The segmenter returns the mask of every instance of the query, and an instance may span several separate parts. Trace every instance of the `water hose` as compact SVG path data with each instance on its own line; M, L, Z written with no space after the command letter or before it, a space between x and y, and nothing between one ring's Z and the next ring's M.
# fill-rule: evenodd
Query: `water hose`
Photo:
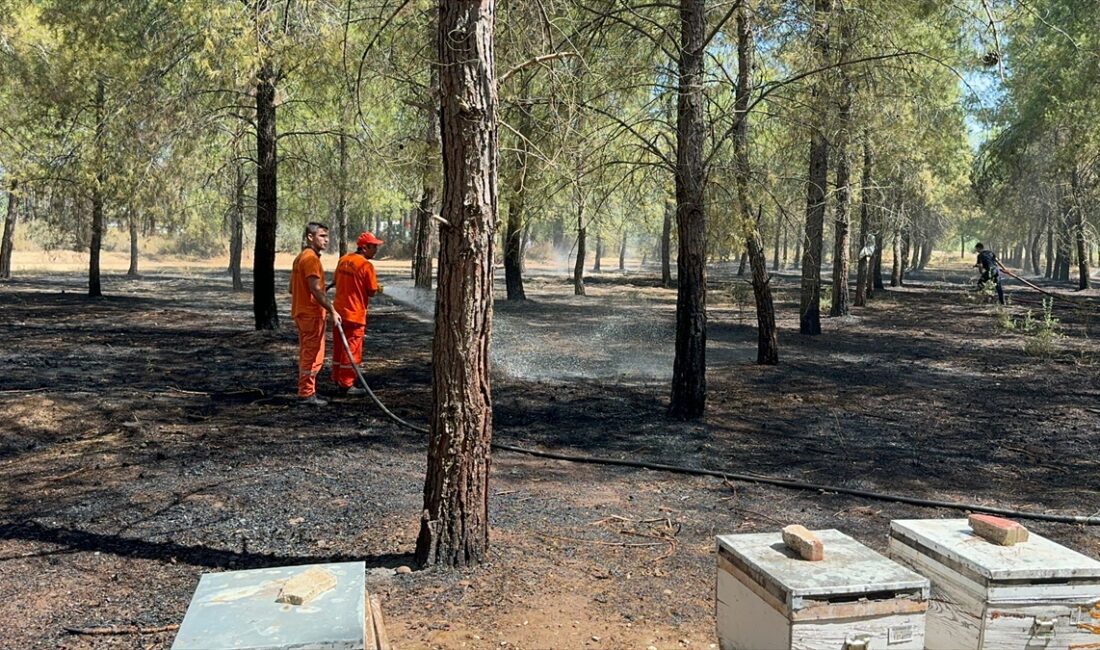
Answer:
M875 500L908 504L926 507L937 507L1043 521L1094 526L1100 524L1100 516L1066 515L1022 511L979 504L928 499L813 483L771 476L730 472L658 463L584 455L566 454L531 449L497 442L492 442L493 449L544 458L580 463L628 467L688 475L717 477L726 480L771 485L791 489L851 495ZM341 327L336 327L345 350L359 380L369 396L382 411L395 422L417 432L429 434L429 429L414 425L396 415L386 407L371 389L351 353L349 343Z
M1054 299L1062 300L1081 307L1087 306L1087 302L1074 297L1065 296L1048 291L1015 274L1007 269L1004 265L998 262L998 265L1003 272L1021 282L1027 286Z

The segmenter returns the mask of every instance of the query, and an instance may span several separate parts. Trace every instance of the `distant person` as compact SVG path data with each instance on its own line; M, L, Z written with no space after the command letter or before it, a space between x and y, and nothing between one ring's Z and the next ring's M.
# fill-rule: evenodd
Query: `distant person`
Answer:
M974 267L981 269L981 277L978 284L979 287L984 288L986 284L992 281L994 284L998 298L999 304L1005 305L1005 300L1002 283L1000 269L1000 262L992 251L985 250L983 244L979 242L975 246L975 251L977 254L977 260Z
M370 297L382 292L382 286L378 283L374 267L370 260L375 257L382 241L369 232L364 232L357 238L357 250L340 258L336 268L334 282L336 288L334 306L341 319L334 324L333 336L334 342L332 377L339 390L349 395L361 395L366 392L364 388L355 386L356 376L355 365L361 363L364 338ZM351 357L345 349L336 328L340 328L347 339Z
M325 359L325 335L327 314L331 314L335 325L340 326L340 316L325 294L324 275L320 255L327 246L329 239L328 227L321 223L311 222L305 227L303 249L293 262L290 284L290 292L292 296L292 316L299 332L299 364L298 395L300 404L321 407L328 403L316 394L316 379Z

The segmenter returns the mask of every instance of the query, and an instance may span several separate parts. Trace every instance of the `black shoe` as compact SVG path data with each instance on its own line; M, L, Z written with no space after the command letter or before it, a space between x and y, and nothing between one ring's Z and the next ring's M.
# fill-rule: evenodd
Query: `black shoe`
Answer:
M299 399L299 404L308 406L321 407L327 406L328 401L315 394L308 397Z

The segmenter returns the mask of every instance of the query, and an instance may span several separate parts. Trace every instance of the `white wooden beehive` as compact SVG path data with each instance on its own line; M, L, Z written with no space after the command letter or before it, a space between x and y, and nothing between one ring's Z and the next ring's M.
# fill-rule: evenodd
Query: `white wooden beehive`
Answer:
M931 579L934 591L927 622L927 649L932 650L995 649L1100 650L1100 563L1031 532L1027 541L1010 546L999 546L973 533L966 519L943 520L898 520L891 523L890 555Z
M814 531L824 544L824 560L805 561L784 545L780 532L718 536L718 573L716 593L716 621L721 650L921 650L924 646L924 617L928 606L929 580L877 553L837 530Z

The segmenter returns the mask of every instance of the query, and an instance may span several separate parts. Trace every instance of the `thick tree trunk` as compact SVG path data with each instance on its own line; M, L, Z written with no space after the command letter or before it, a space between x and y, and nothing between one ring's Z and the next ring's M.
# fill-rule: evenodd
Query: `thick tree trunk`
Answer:
M824 222L826 207L826 187L828 180L828 142L824 132L826 117L824 108L818 111L818 123L814 125L809 152L809 165L804 249L802 261L800 313L800 333L807 335L817 335L821 333L820 314L821 274ZM826 65L829 59L829 13L831 9L831 0L814 0L814 11L813 42L817 52L816 59L817 65ZM819 77L813 87L813 103L819 107L826 107L827 84L823 77Z
M138 268L139 264L138 227L137 218L132 209L128 213L129 221L130 257L127 276L132 277L138 276L139 272Z
M672 284L671 275L671 228L676 209L675 202L670 200L666 200L660 246L661 274L661 286L665 288L671 288Z
M257 210L253 268L253 303L256 330L272 330L280 327L275 296L275 276L274 269L276 249L277 219L277 135L275 98L277 77L272 63L266 60L260 68L256 93L257 183L256 205Z
M432 281L432 254L433 234L435 230L433 215L437 195L439 148L439 115L436 109L425 110L426 129L425 134L426 152L421 174L422 193L417 212L416 236L413 267L415 288L431 290ZM436 67L432 66L428 101L430 106L436 106L439 101L439 79Z
M433 347L432 417L422 520L415 553L420 566L441 565L451 567L473 566L486 560L489 546L488 487L491 460L492 414L490 379L490 347L493 298L493 248L497 206L497 105L493 43L495 0L439 0L438 37L442 103L441 120L444 182L441 215L447 224L440 227L440 254Z
M874 252L869 255L866 254L871 236L871 217L870 208L873 189L873 158L869 132L865 130L863 140L863 162L861 182L861 189L860 218L857 272L857 287L854 302L855 306L865 306L869 293L869 279ZM878 241L875 241L875 249L878 249Z
M89 276L89 296L97 297L102 295L100 272L100 257L104 227L104 193L106 181L105 160L105 84L101 77L97 82L95 98L95 141L97 173L92 193L92 221L90 245Z
M17 193L18 189L18 182L14 179L10 181L7 193L7 205L2 237L0 241L0 280L9 280L12 276L11 267L14 248L14 233L17 219L19 198Z
M704 151L706 132L703 88L704 52L706 29L704 0L680 0L681 29L678 68L677 158L675 176L677 206L678 268L675 353L669 413L675 417L694 420L703 414L706 402L706 244L706 220L704 198L705 180Z
M237 158L234 162L235 173L234 186L234 202L231 211L229 265L229 270L232 280L232 286L234 290L243 290L243 283L241 269L241 261L243 250L243 231L246 176L243 165Z

